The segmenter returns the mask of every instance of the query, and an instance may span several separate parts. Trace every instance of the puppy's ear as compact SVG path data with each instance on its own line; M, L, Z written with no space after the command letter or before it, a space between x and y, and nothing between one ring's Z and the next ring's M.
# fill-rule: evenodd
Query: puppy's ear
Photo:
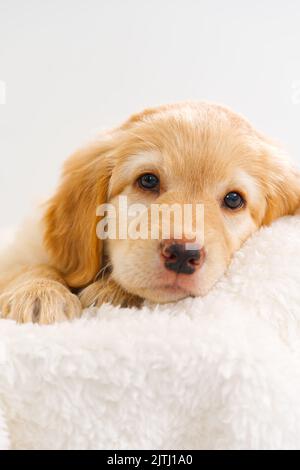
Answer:
M268 145L266 148L267 151L262 172L261 180L265 191L266 208L263 220L263 224L268 225L274 220L285 215L293 215L300 206L300 174L290 163L287 156L280 149L273 145Z
M108 143L99 143L82 150L71 156L65 165L61 183L55 195L48 203L44 219L45 227L44 241L50 256L50 261L63 275L69 286L74 287L83 287L92 281L97 273L101 264L102 250L102 242L98 238L96 233L97 221L96 210L99 205L106 202L109 181L112 170L111 158L109 158L110 147Z

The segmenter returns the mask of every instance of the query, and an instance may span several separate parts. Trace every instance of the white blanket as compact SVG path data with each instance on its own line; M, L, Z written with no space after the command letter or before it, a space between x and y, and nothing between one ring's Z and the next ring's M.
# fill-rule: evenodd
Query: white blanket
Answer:
M12 321L0 320L0 448L25 449L275 449L300 448L300 217L287 217L260 231L237 254L228 273L207 297L156 307L146 306L141 311L113 308L107 305L97 310L89 309L80 320L51 326L26 325L18 326Z

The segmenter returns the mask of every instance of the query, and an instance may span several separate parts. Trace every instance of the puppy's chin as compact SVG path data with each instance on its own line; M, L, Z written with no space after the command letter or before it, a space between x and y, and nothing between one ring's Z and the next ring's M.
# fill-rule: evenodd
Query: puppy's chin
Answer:
M148 282L143 282L142 286L139 279L137 282L137 276L134 276L135 283L130 276L116 276L117 272L113 271L113 278L115 283L121 287L124 291L131 295L133 295L150 302L160 304L175 302L190 297L205 297L222 275L225 269L220 269L217 276L208 275L211 273L201 273L195 276L196 277L183 275L181 276L172 275L172 273L167 272L163 273L158 271L155 280L153 275L149 274ZM146 279L141 274L141 278Z
M155 283L151 285L150 281L147 287L136 286L134 287L126 285L121 287L127 292L152 303L161 304L175 302L184 299L188 297L202 297L206 295L209 291L212 286L203 286L199 289L194 285L185 285L180 282L175 281L171 283L163 283L163 282L159 284Z
M151 288L142 288L136 290L136 294L149 302L162 304L166 303L175 302L191 296L195 297L195 295L188 291L179 287L180 286L165 285L155 289Z

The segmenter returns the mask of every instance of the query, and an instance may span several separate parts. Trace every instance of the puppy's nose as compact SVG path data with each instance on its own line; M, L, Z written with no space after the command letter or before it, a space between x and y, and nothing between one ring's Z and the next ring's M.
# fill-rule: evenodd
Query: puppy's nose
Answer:
M177 273L189 274L193 274L202 265L204 257L204 250L199 248L201 246L195 245L191 248L188 243L184 243L176 242L171 243L165 242L167 243L162 244L162 255L165 261L165 267L170 270L174 271Z

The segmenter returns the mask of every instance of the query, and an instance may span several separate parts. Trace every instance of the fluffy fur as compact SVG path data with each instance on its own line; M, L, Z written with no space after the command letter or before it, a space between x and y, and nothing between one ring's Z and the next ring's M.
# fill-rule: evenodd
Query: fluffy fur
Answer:
M39 231L39 247L32 254L25 238L18 238L15 245L0 265L5 266L0 276L0 306L5 317L24 322L31 321L46 323L80 316L81 306L77 293L81 292L81 303L85 307L93 303L99 306L105 301L124 306L141 305L144 299L161 303L176 301L189 296L205 296L225 271L234 253L253 232L283 215L293 214L300 204L300 175L294 170L281 150L258 132L243 118L224 107L205 103L183 103L151 109L134 116L121 126L108 133L96 142L72 156L66 163L61 183L56 193L44 208L40 226L32 228ZM97 237L97 223L96 208L107 201L117 207L117 198L121 195L128 197L129 205L140 202L150 209L152 204L204 204L204 263L193 275L179 274L166 269L161 254L161 240L121 239L102 241ZM161 183L160 192L145 192L137 184L137 178L147 171L159 176ZM224 195L234 190L243 195L246 204L238 210L230 211L223 206ZM30 260L24 262L24 251Z
M186 300L163 306L144 306L141 310L125 309L104 305L99 309L88 309L81 319L49 326L16 325L14 321L0 320L0 448L25 449L294 449L300 449L300 265L296 261L300 252L300 217L287 217L258 232L236 254L227 274L206 297Z

